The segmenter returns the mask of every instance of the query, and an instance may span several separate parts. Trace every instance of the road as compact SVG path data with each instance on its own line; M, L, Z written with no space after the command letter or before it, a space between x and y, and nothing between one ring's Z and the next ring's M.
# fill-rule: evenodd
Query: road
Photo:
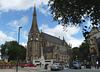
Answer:
M100 67L98 70L94 68L90 69L71 69L65 68L65 70L57 71L50 71L50 68L48 69L47 70L41 67L25 67L23 68L19 67L18 70L18 72L100 72ZM16 67L15 67L11 69L0 69L0 72L16 72Z
M86 69L79 69L81 70L73 69L65 69L67 70L55 71L38 71L41 72L100 72L100 70L96 70Z

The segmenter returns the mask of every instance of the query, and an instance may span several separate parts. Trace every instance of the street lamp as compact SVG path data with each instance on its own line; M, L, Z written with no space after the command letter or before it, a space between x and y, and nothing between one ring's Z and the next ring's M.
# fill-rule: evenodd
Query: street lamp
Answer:
M20 29L23 27L19 27L18 32L18 47L19 49L19 45L20 35ZM18 55L17 57L17 61L16 72L18 72Z

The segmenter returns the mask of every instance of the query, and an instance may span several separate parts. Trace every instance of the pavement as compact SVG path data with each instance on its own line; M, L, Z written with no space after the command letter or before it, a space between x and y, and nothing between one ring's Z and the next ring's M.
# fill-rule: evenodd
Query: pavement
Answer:
M42 67L23 67L25 68L18 67L18 72L35 72L46 71L50 71L50 68L46 69L45 69ZM16 72L16 67L11 68L13 69L7 69L9 68L5 69L0 69L0 72Z
M18 67L18 72L49 72L50 71L50 67L47 69L42 68L44 67L23 67L25 68ZM11 69L0 69L0 72L16 72L16 67L15 67ZM93 67L90 69L88 69L93 71L99 71L100 69L99 67L99 69L95 69L95 67ZM80 70L89 70L86 69L85 69L84 67ZM68 70L68 68L65 68L65 70Z

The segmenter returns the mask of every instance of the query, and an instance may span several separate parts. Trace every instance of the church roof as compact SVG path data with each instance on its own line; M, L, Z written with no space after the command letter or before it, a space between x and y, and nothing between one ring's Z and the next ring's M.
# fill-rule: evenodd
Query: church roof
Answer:
M66 54L70 55L71 53L71 51L64 51L60 50L58 51L62 54Z
M60 39L56 37L50 35L42 32L46 40L50 42L58 44L62 44L63 41Z
M44 53L49 53L53 52L53 50L55 46L47 46L49 47L45 47L43 50Z
M68 54L67 51L63 51L59 50L60 53L63 54Z

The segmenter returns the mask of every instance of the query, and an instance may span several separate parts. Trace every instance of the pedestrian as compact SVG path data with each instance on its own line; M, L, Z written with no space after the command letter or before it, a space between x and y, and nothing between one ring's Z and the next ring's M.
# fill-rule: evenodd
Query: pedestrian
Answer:
M40 68L41 66L41 61L40 63Z
M97 70L99 67L99 63L100 62L96 61L96 66Z

